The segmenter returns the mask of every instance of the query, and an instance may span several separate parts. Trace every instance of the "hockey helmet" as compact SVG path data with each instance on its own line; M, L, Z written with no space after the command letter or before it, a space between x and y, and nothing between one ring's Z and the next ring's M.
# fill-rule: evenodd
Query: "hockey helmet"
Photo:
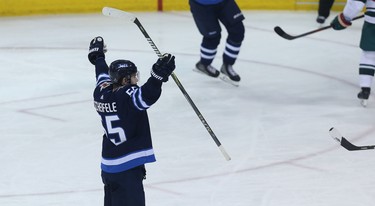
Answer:
M123 78L130 79L133 74L137 74L137 69L136 65L132 62L128 60L124 60L120 59L120 60L113 61L110 65L109 70L109 75L112 82L116 84L121 84Z

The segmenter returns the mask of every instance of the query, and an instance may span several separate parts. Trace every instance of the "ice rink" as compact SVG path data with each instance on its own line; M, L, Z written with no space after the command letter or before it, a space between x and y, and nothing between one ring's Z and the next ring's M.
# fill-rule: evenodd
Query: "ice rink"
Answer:
M161 99L149 110L149 114L157 162L147 165L147 178L144 182L147 206L354 206L373 206L375 201L375 150L350 152L342 148L327 134L330 127L336 127L348 139L358 145L375 144L375 101L372 95L366 109L362 107L356 97L359 90L358 81L358 64L361 51L358 47L363 19L353 22L353 26L343 31L327 30L291 41L280 38L272 29L278 25L290 34L301 34L319 27L315 22L316 12L260 11L244 11L246 34L238 60L234 67L242 79L239 87L234 87L219 80L204 76L192 70L198 60L201 37L189 12L135 13L159 49L175 55L177 68L175 73L190 96L233 160L226 161L203 125L175 83L172 79L164 85ZM128 21L103 16L98 10L97 14L18 17L0 17L1 98L0 102L1 136L0 163L0 206L103 206L103 187L100 175L101 143L102 130L99 118L93 106L92 94L95 84L94 68L87 59L88 46L91 39L99 35L103 37L108 47L106 58L108 62L121 58L128 59L136 63L141 73L141 84L148 78L150 69L157 57L136 25ZM223 48L226 36L225 31L213 66L221 67ZM332 13L329 21L338 13Z

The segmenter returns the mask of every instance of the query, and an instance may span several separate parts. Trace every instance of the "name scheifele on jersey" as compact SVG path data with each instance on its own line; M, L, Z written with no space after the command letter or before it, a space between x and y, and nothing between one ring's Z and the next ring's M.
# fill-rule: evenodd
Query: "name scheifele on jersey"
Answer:
M106 113L110 113L117 112L116 102L106 103L94 101L94 106L97 112Z

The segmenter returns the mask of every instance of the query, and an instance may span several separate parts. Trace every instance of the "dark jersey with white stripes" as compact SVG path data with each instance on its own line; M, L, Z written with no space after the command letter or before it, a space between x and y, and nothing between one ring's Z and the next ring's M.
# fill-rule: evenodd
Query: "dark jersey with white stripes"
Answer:
M128 85L114 89L113 85L108 74L108 66L103 58L96 61L96 87L93 94L94 100L94 105L97 112L100 116L105 133L103 136L102 149L102 156L101 167L104 172L113 173L121 172L146 163L156 161L153 150L148 116L146 110L157 101L161 94L161 82L151 77L150 77L146 83L139 87L138 85Z

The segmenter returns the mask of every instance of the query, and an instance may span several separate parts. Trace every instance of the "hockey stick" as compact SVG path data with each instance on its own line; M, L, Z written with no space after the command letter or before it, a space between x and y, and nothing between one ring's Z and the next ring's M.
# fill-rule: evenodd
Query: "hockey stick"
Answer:
M278 26L274 27L274 31L280 36L285 39L289 40L293 40L302 37L318 32L331 28L333 27L331 25L327 25L329 26L322 27L318 29L307 32L299 35L295 35L295 36L289 34L285 32L282 28ZM352 19L354 20L359 19L364 17L364 15L361 15L354 18Z
M338 130L332 127L329 131L330 136L335 140L339 142L341 146L350 151L366 150L375 149L375 145L361 146L357 146L353 144L350 142L340 134Z
M124 18L122 19L127 19L132 22L136 24L150 45L159 58L163 56L142 25L135 15L118 9L107 7L102 8L102 13L106 16ZM171 75L173 79L187 100L192 107L202 123L216 144L227 161L231 160L230 156L228 154L208 124L190 97L177 77L173 72Z

